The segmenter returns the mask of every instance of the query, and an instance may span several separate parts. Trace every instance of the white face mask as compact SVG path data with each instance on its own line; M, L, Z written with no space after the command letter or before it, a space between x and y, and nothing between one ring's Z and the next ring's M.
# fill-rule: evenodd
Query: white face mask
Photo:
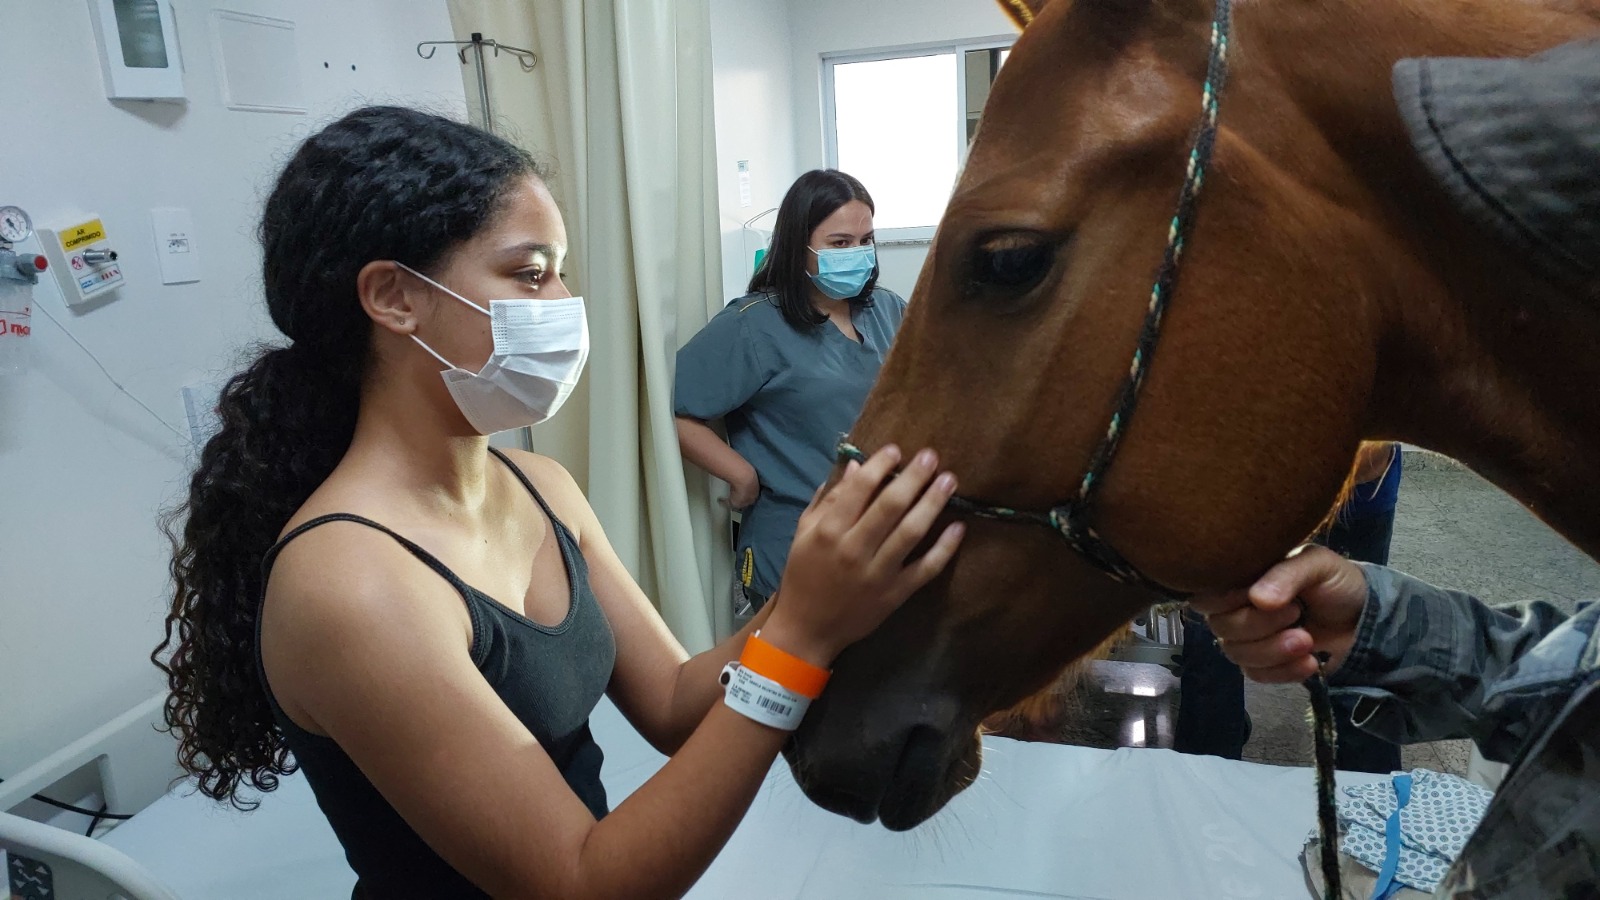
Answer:
M491 300L488 310L399 262L395 263L403 269L492 319L493 353L477 374L460 368L445 359L413 334L411 338L447 368L441 374L449 391L466 419L482 435L541 423L554 415L576 386L588 356L589 341L584 302L581 297L552 300L522 299Z

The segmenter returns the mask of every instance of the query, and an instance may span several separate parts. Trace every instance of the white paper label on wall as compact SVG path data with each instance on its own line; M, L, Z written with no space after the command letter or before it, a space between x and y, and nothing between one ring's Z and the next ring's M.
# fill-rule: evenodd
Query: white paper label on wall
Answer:
M752 205L752 192L751 185L750 164L748 160L741 160L737 162L738 176L738 183L740 202L740 207L748 207Z
M186 208L155 208L150 211L156 252L164 284L176 284L200 281L199 256L195 245L194 230L190 213Z

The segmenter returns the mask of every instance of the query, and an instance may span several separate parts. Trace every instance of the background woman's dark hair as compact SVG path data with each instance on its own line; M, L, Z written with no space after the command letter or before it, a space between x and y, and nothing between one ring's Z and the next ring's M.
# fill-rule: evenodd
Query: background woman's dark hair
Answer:
M414 110L372 106L348 114L305 141L289 161L266 202L260 227L265 297L272 321L293 344L262 351L248 367L228 380L219 398L220 431L204 446L185 501L166 512L162 524L175 549L170 569L177 587L162 641L151 658L167 675L170 691L164 719L180 735L179 760L207 795L249 809L254 803L239 796L244 783L267 792L296 767L272 718L257 662L257 622L262 591L261 560L291 516L335 467L351 443L373 330L356 294L357 273L372 260L397 260L425 272L489 221L518 177L543 174L528 153L477 128Z
M851 200L859 200L875 213L875 204L861 182L848 174L833 169L819 169L805 173L790 188L779 207L770 248L749 284L749 292L769 292L777 295L784 318L796 329L806 330L821 324L828 318L814 307L807 269L810 236L822 222ZM869 302L879 274L876 268L863 289L851 302Z

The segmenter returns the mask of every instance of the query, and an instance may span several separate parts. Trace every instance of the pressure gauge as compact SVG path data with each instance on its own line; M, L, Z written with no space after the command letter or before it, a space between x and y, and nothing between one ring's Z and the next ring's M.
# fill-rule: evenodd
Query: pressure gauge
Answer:
M27 239L33 232L31 219L25 211L15 206L0 206L0 240L10 243L17 243Z

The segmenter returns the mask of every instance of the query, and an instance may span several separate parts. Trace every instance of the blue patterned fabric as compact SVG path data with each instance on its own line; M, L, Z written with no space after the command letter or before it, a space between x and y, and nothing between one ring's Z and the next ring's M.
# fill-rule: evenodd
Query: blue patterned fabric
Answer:
M1456 775L1418 769L1410 772L1412 783L1410 800L1400 811L1400 841L1395 880L1420 890L1434 891L1483 817L1493 793ZM1339 820L1345 833L1341 843L1341 850L1375 871L1383 871L1387 856L1385 827L1398 802L1393 780L1343 789L1339 804Z

